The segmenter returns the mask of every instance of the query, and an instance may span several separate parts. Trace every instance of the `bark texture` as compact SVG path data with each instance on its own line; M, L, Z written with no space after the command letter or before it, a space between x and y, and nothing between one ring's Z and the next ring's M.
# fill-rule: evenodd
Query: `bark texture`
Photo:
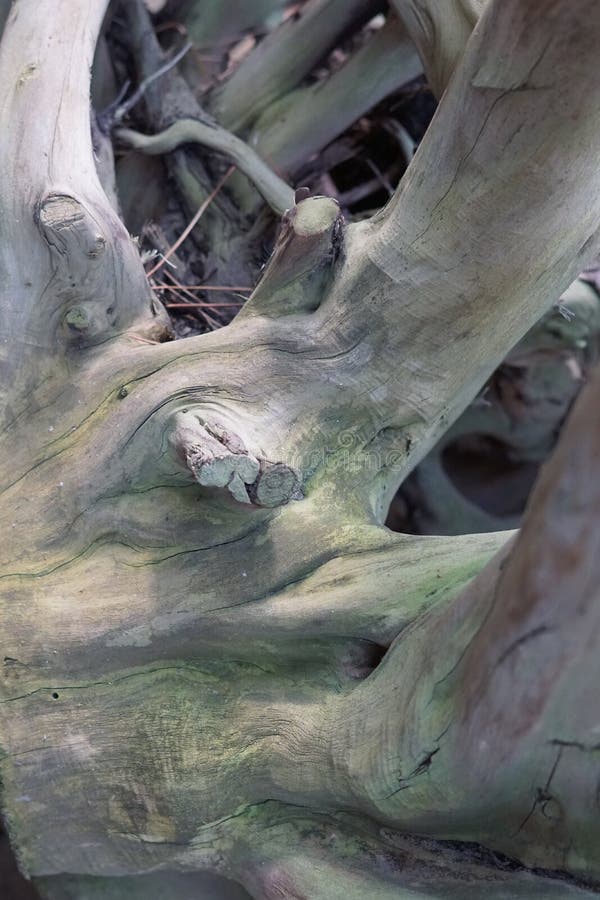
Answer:
M397 486L469 402L504 355L568 286L597 248L600 131L599 6L593 1L498 0L489 4L467 45L431 127L390 204L371 220L347 226L332 198L294 198L263 276L242 313L226 330L164 344L164 315L152 300L138 252L99 184L92 153L87 76L107 3L102 0L17 0L7 22L0 61L0 172L4 418L0 523L7 538L0 550L0 730L2 807L23 866L51 897L123 896L131 878L160 872L184 898L189 874L208 873L233 879L256 898L561 897L594 896L600 878L598 786L598 444L597 383L583 394L557 453L537 487L522 533L433 539L392 534L382 524ZM146 27L138 6L130 8L132 29Z
M482 13L488 0L451 0L443 5L431 0L391 0L392 5L406 26L420 54L430 87L437 97L441 97L454 71L461 59L468 40L474 27Z
M551 453L570 408L600 357L600 297L592 285L580 277L562 296L549 312L513 349L476 398L405 482L391 507L387 523L396 530L422 534L462 534L515 528L520 525L527 499L541 466Z

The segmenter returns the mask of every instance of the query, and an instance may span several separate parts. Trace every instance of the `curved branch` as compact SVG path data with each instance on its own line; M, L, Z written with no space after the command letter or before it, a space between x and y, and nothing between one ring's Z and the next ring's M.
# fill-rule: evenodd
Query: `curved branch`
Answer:
M184 144L197 143L222 153L232 160L254 185L266 201L276 213L282 214L294 204L294 193L291 187L271 169L249 145L224 129L192 119L181 119L161 133L147 136L126 128L117 129L116 136L135 149L151 155L159 155L169 153Z
M439 837L478 841L533 866L565 870L596 880L600 878L600 848L597 807L600 696L598 691L600 624L600 542L597 524L600 505L600 419L597 402L600 376L599 369L578 400L557 449L533 493L522 530L455 601L422 617L409 632L401 632L381 667L343 704L332 728L334 746L349 747L336 760L336 770L345 769L361 803L374 814L409 829ZM372 736L367 748L360 739L364 732ZM342 740L335 732L345 726Z
M429 84L436 97L441 97L454 71L462 58L468 40L474 27L482 13L488 0L447 0L442 4L434 0L391 0L391 4L404 23L419 52Z
M526 844L528 861L543 864L553 856L567 869L600 878L600 854L597 812L588 801L598 787L600 695L596 687L600 678L600 544L597 524L600 505L600 419L597 400L600 387L600 369L596 371L577 402L556 451L534 490L519 538L496 587L488 617L461 662L454 679L468 781L485 779L497 794L508 786L517 791L511 814L523 814L504 840L509 849L517 839ZM486 734L486 748L476 748L477 735Z
M134 324L158 332L164 328L164 320L151 314L152 299L135 245L107 200L96 171L90 130L89 71L107 3L101 0L88 4L59 0L21 0L9 16L3 36L0 64L0 126L4 135L0 149L0 253L4 289L0 305L3 335L16 339L24 349L20 356L10 348L9 369L29 367L30 374L40 371L43 363L70 344L78 347L98 343Z
M201 226L194 230L203 265L212 272L215 278L225 284L247 284L255 275L255 266L245 240L248 223L227 196L225 191L221 191L207 210ZM186 81L176 69L170 69L161 78L149 83L144 95L144 102L150 127L157 132L169 127L182 118L202 122L210 126L215 124L199 104ZM174 151L167 156L165 163L170 177L176 184L185 208L192 217L214 192L214 179L205 168L195 147L188 146ZM130 0L121 7L128 24L131 47L139 81L144 82L164 65L164 55L143 0Z
M306 493L323 478L332 482L330 463L343 455L352 462L334 475L339 493L361 502L382 521L396 487L470 401L499 362L569 284L594 250L599 211L588 197L600 195L600 172L597 166L600 113L595 100L600 87L600 74L593 62L600 33L600 7L586 0L586 21L564 0L552 0L551 15L542 15L534 0L507 0L487 8L432 124L390 205L372 221L350 225L337 239L320 303L307 304L292 297L293 316L287 303L271 304L268 317L245 318L212 340L211 348L245 347L252 362L251 384L232 368L224 405L231 420L242 420L247 450L254 456L291 463ZM166 401L180 387L175 365L167 378L146 381L149 408L159 395ZM283 254L275 259L264 277L278 282L277 267L288 263ZM179 356L176 348L156 351L157 365ZM256 417L251 411L257 396L269 398ZM272 392L274 376L286 391ZM200 350L208 344L203 340L189 345ZM282 314L278 322L271 317L278 308ZM283 271L281 283L293 280ZM514 54L509 70L504 61Z
M514 344L574 279L595 252L600 210L590 198L600 196L600 172L597 165L600 128L600 74L593 62L600 33L600 8L591 0L576 9L565 0L554 0L543 12L535 0L492 2L470 40L462 62L419 149L389 206L370 222L348 227L346 241L349 260L330 296L330 310L339 305L350 313L355 298L377 318L378 359L396 372L385 387L398 404L393 418L401 424L410 413L422 422L413 458L415 463L464 408Z

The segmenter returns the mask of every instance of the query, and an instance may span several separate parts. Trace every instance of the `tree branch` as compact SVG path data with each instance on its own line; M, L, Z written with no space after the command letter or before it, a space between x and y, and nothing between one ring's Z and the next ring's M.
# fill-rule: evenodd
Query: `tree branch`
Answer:
M381 0L309 0L297 19L291 18L261 42L226 83L217 91L212 99L211 109L220 123L231 131L238 132L246 128L271 104L297 86L345 34L350 28L365 22L384 7Z
M484 10L487 0L450 0L442 5L434 0L391 0L391 4L404 23L419 52L429 84L436 97L441 97L453 73L462 58L466 44L476 23Z
M449 900L478 900L483 896L493 900L524 898L531 900L583 900L595 896L594 889L587 890L566 879L554 879L546 873L533 874L516 866L499 869L495 857L476 847L458 849L450 845L401 834L378 826L365 818L342 814L309 816L306 809L268 802L229 824L237 839L232 865L236 877L256 899L285 897L315 900L407 900L417 897L443 897Z
M270 260L257 287L239 315L242 322L247 316L262 315L279 316L312 311L317 309L330 283L335 262L340 249L343 226L343 218L336 200L326 197L316 197L300 201L289 209L284 219Z
M522 4L513 0L487 9L435 119L393 201L375 220L335 231L335 253L322 263L324 297L307 303L300 289L269 305L270 285L303 285L303 255L277 253L256 293L256 315L240 319L219 335L189 341L189 355L198 354L198 370L189 358L183 367L179 348L157 348L139 370L145 374L136 414L140 417L130 449L137 466L158 433L170 433L182 376L199 384L220 384L218 414L209 390L196 389L192 409L210 426L223 427L242 438L250 456L281 462L296 473L304 496L333 480L340 503L352 499L382 522L396 487L473 397L492 370L570 282L594 247L598 213L588 201L588 188L600 179L596 163L598 109L594 106L596 70L591 64L600 14L592 3L585 26L570 6L554 0L550 16L539 17L532 0ZM115 362L108 353L100 367L105 379L114 380ZM232 350L246 355L243 373L232 362ZM503 62L510 50L516 57L508 73ZM305 200L307 210L322 206L322 199ZM455 127L459 108L465 116L465 126ZM319 253L329 244L328 221ZM273 391L273 378L286 390ZM340 415L340 396L348 399ZM153 478L162 479L159 465Z
M592 64L600 15L592 0L585 24L569 4L557 0L543 17L532 0L490 5L470 43L431 127L390 205L374 220L349 226L339 238L327 293L314 312L277 321L255 320L253 334L243 321L216 341L256 342L266 348L256 357L252 390L268 396L273 374L285 371L285 382L296 385L301 381L312 397L311 409L292 391L283 405L270 396L270 412L244 431L255 436L246 446L256 457L260 446L270 459L297 460L303 492L331 471L328 464L344 450L355 468L336 475L340 492L361 495L366 506L383 518L396 487L465 407L508 351L565 289L594 251L599 212L588 200L590 187L600 180L596 161L599 112L595 105L597 70ZM241 400L231 402L231 413L246 420L248 406ZM352 400L339 424L340 389ZM514 60L509 71L503 61L512 53ZM347 446L340 447L340 427Z
M445 838L475 840L533 866L565 870L597 880L600 873L596 795L598 779L598 641L600 637L600 549L596 524L600 498L600 419L597 408L600 370L578 399L555 453L534 490L521 532L453 602L424 615L411 630L400 633L381 667L342 704L332 730L332 746L343 748L335 766L340 772L345 762L349 780L367 810L404 828ZM360 735L372 736L367 747Z
M271 104L255 124L253 131L258 152L280 169L291 172L341 134L365 113L388 95L419 74L422 68L413 44L404 27L395 16L390 15L385 25L351 56L347 63L324 80L284 95L276 102Z
M235 163L239 169L254 185L273 210L281 215L293 206L294 196L292 188L270 168L252 148L234 135L217 126L209 125L193 119L181 119L159 134L147 136L126 128L117 129L117 137L134 148L145 153L158 155L170 152L183 144L197 143L222 153Z
M207 210L201 227L192 231L202 255L202 262L215 278L227 284L246 284L254 277L255 265L245 241L240 239L240 235L246 236L247 224L234 204L228 200L225 191L221 191ZM212 128L214 121L201 107L183 77L175 70L169 70L159 80L149 83L144 95L149 125L153 131L161 131L170 127L180 119L191 119ZM196 148L188 147L175 150L169 154L165 162L169 174L178 187L183 203L190 215L194 214L213 192L214 182ZM147 11L142 0L128 0L123 9L129 28L131 45L139 80L143 82L164 64L164 56Z
M455 598L501 537L432 542L393 536L380 527L388 494L514 342L569 280L592 245L598 218L586 195L600 187L597 164L600 10L589 0L575 8L566 0L500 0L483 15L434 123L392 204L373 221L343 231L335 203L322 197L296 203L246 315L224 331L170 347L138 345L128 336L89 350L75 376L42 386L10 412L10 427L3 432L2 528L11 538L0 547L2 586L10 600L1 606L3 803L32 872L122 874L185 865L208 868L234 864L239 843L211 843L223 823L237 821L273 799L337 816L354 811L394 828L468 840L479 839L539 863L598 875L595 803L597 698L583 668L597 677L596 537L589 524L600 499L587 481L600 449L587 432L572 470L567 436L559 495L542 484L527 534ZM91 55L82 11L68 0L22 0L6 53L25 81L3 80L2 122L17 95L39 107L37 55L50 88L76 98L80 131L55 162L52 151L69 143L61 102L51 94L58 132L14 102L22 144L50 153L51 185L26 154L32 192L12 190L18 139L11 131L0 172L8 198L4 232L19 223L19 238L34 238L36 299L52 276L50 296L60 309L70 287L61 268L65 254L79 253L91 263L76 275L84 293L100 246L92 215L70 188L93 175L81 74ZM295 473L304 499L281 506L245 503L262 460L281 462ZM513 746L482 747L473 730L492 729L514 699ZM144 275L134 257L110 283L119 296ZM583 546L563 542L552 514L564 516ZM25 249L17 248L13 284L29 272ZM540 562L545 535L554 557L537 575L528 564ZM11 317L32 317L32 303L23 314L16 290ZM298 875L311 892L312 863ZM37 54L23 67L19 43ZM79 66L70 70L62 35ZM529 835L523 851L515 834Z
M285 4L284 0L217 0L169 0L162 14L163 18L180 20L184 22L188 33L197 45L202 48L213 48L215 44L224 44L239 37L244 31L260 29L271 15L281 13Z
M411 409L422 422L419 455L423 455L463 408L513 345L573 280L597 247L598 206L588 201L600 181L597 164L599 113L595 101L600 79L591 62L600 28L600 11L590 0L583 13L562 0L556 0L542 13L535 1L492 3L484 15L429 130L390 205L371 222L350 226L345 237L350 262L340 274L329 301L349 311L355 296L378 322L378 359L396 374L386 388L397 404L394 419L402 421Z
M4 135L0 152L0 249L4 286L0 311L3 335L18 341L23 353L15 355L7 340L2 346L6 357L4 383L14 369L39 374L44 360L52 359L66 344L81 346L98 343L134 325L157 333L164 329L165 320L151 314L152 300L136 248L107 200L96 173L90 132L89 71L106 4L99 0L84 8L64 0L22 0L9 17L2 40L0 125ZM114 266L122 272L120 281L114 279Z
M508 814L515 825L498 840L513 852L518 839L527 844L526 857L529 864L554 864L596 878L600 876L597 815L589 801L597 789L600 703L596 685L600 676L597 647L600 639L600 547L596 523L600 500L600 422L597 399L600 388L600 373L598 369L577 402L556 451L535 488L519 538L496 588L490 613L457 670L454 684L459 700L459 726L465 741L463 758L469 781L487 780L491 791L503 792L509 784L516 794ZM485 748L476 746L476 734L488 736Z
M210 848L216 822L234 819L242 808L272 798L309 807L338 809L352 802L346 783L332 767L326 724L336 700L370 672L390 638L432 606L444 607L501 542L501 535L468 541L403 539L374 528L341 527L334 510L323 519L319 507L296 503L281 531L261 516L244 535L232 515L225 530L209 520L223 505L201 504L178 489L168 503L168 491L129 498L136 511L128 526L109 513L110 528L140 529L140 499L155 522L157 507L167 528L177 508L187 507L190 544L187 548L128 549L117 541L104 547L98 537L93 553L70 546L75 556L61 565L49 560L46 574L3 576L2 585L14 601L2 608L3 655L0 712L2 751L3 809L9 814L13 839L24 846L24 863L37 875L75 871L90 874L133 874L175 864L197 869L233 864L229 843L212 855L195 851ZM249 566L249 548L266 536L260 564ZM77 526L85 542L100 523L81 517ZM271 574L275 558L283 561L276 586ZM88 578L96 586L92 597L81 597ZM53 809L53 817L38 817L39 806ZM323 592L334 615L323 615ZM79 600L80 615L73 617L74 601ZM92 840L93 857L84 848Z

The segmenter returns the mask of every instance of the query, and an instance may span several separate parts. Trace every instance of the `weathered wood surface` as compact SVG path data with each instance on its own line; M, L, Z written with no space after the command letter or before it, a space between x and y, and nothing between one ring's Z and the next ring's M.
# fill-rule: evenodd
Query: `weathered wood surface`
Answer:
M437 844L435 840L477 841L527 864L600 881L598 826L597 548L598 423L593 385L582 399L554 461L537 489L523 533L505 549L506 535L423 539L391 534L381 524L395 488L474 394L504 354L564 289L596 248L600 72L596 63L600 10L595 2L507 0L491 3L470 41L433 124L391 204L372 221L344 227L331 200L301 200L286 219L274 257L242 317L218 333L174 343L148 343L164 334L164 317L152 303L136 248L110 206L94 171L86 78L106 4L63 0L18 0L7 23L0 62L0 223L3 411L0 576L2 805L23 865L33 876L134 876L157 871L226 874L257 897L474 896L583 896L595 892ZM426 834L432 845L401 837L400 832ZM207 484L204 466L222 475ZM287 492L283 469L298 482ZM259 502L263 476L270 502ZM283 476L271 481L266 461Z

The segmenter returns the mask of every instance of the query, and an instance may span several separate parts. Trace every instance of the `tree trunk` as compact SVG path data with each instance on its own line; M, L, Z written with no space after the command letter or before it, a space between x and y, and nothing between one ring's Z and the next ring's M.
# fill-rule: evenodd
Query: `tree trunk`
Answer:
M6 24L0 59L0 247L2 274L2 479L0 764L2 809L23 868L52 899L145 895L167 883L174 898L207 889L207 876L224 876L258 898L583 897L596 895L600 878L598 799L598 458L597 378L584 390L557 452L536 488L522 532L439 539L393 534L382 525L395 489L470 401L494 368L570 283L598 248L600 87L597 57L600 11L594 0L492 0L470 38L430 129L390 205L368 222L346 225L334 199L298 199L284 214L274 252L250 300L233 324L215 333L169 343L166 316L151 295L139 253L99 184L90 134L89 72L107 1L17 0Z

